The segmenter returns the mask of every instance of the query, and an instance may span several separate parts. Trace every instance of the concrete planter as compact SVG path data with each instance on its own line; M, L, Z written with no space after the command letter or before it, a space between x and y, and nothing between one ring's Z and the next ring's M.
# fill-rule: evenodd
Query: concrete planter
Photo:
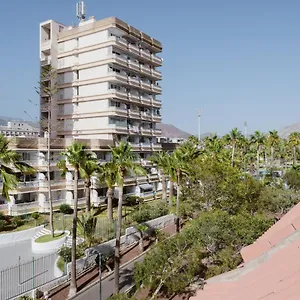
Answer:
M37 239L32 239L32 252L37 253L46 253L55 252L64 245L68 236L70 235L70 233L69 231L65 231L66 235L59 239L53 241L41 243L37 243L35 240ZM64 231L58 231L55 233L61 233Z

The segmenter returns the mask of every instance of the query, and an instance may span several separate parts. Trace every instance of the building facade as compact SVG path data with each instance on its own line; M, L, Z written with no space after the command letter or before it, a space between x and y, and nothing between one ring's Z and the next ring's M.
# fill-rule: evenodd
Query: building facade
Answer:
M40 134L40 129L36 127L23 121L18 120L16 121L11 121L7 122L7 125L1 126L0 127L0 134L2 134L7 137L13 136L26 137L38 137Z
M80 22L78 27L68 27L51 20L40 24L40 48L41 70L42 74L50 65L57 71L57 93L52 97L50 105L48 96L41 93L41 119L48 120L49 106L51 110L51 127L52 137L69 138L100 139L122 141L129 141L142 158L147 158L152 151L161 150L160 145L156 141L161 132L156 125L161 122L161 101L157 98L162 90L158 82L162 79L161 73L157 68L162 65L162 59L156 54L162 51L161 43L122 21L114 17L96 21L93 17L88 20ZM47 78L51 87L51 78Z
M156 141L161 132L156 125L161 122L161 102L157 97L162 93L158 81L162 79L161 72L156 68L162 66L162 59L156 54L162 51L161 43L114 17L98 21L93 18L82 22L76 27L69 27L52 20L40 23L40 52L42 88L40 94L41 138L32 139L24 138L11 138L11 147L21 155L22 159L37 170L36 175L20 176L20 182L16 190L11 191L10 202L0 198L0 210L5 211L12 215L26 214L34 211L49 212L48 181L51 180L51 196L55 210L63 203L73 204L74 176L71 168L65 179L61 177L61 173L56 164L61 159L60 152L76 140L88 145L88 149L96 154L99 161L108 161L110 157L110 146L124 140L131 144L139 162L147 169L149 175L126 178L123 194L125 198L130 195L136 195L147 199L159 197L162 189L158 172L147 159L155 151L161 150L161 145ZM91 202L97 207L106 197L106 186L94 179L91 190ZM47 140L48 120L50 128L50 143L51 171L50 178L47 178L47 155L48 147ZM84 180L79 180L79 205L86 204ZM114 197L118 197L116 188Z

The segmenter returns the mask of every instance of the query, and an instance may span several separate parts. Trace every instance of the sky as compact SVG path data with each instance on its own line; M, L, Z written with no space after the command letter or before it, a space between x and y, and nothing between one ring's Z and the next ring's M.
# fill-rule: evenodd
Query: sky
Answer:
M163 43L162 89L164 93L159 97L163 103L162 113L163 121L193 134L197 134L197 108L201 109L201 132L215 132L221 135L236 127L243 131L244 121L248 122L248 133L257 130L266 131L280 128L300 121L300 1L256 0L249 1L235 0L150 0L116 0L112 1L86 0L87 16L94 16L97 20L114 15ZM49 19L53 19L67 25L77 24L75 8L76 0L53 0L49 1L33 0L10 0L1 2L0 37L0 115L33 120L38 117L38 104L39 100L34 88L39 80L39 23Z

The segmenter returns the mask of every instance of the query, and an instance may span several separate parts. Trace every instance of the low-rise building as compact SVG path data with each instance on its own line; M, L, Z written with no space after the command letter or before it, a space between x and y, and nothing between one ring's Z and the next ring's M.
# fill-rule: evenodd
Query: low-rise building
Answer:
M25 137L38 137L40 134L40 129L36 126L34 126L26 122L19 120L15 121L11 121L7 122L7 125L4 125L0 126L0 134L4 134L3 135L8 137L12 136Z

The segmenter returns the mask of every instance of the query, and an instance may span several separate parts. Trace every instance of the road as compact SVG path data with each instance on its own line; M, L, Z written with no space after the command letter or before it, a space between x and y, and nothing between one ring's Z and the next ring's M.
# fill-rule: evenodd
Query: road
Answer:
M144 255L143 255L127 265L123 267L121 267L120 274L120 293L125 292L128 288L132 286L133 282L133 275L134 263L142 261L144 257ZM108 298L113 294L114 286L114 274L113 274L103 280L102 281L102 300L106 300ZM99 283L96 284L82 293L73 298L73 299L80 300L86 300L84 299L94 300L99 299Z

